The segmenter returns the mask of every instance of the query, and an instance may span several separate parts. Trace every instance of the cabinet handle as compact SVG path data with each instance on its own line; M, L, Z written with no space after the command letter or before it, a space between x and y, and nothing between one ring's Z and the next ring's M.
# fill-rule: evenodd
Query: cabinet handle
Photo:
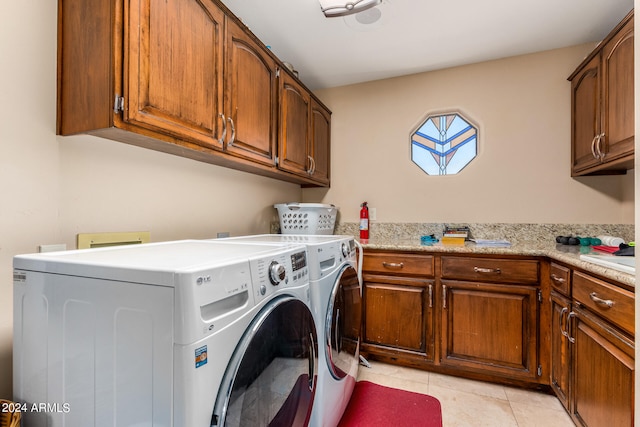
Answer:
M307 171L307 172L309 175L313 175L315 172L315 161L313 157L312 156L308 156L309 164L309 168Z
M221 136L218 140L218 141L222 146L224 143L224 141L226 137L227 128L226 127L226 123L227 121L223 113L220 113L219 115L222 119L223 130Z
M569 310L569 308L568 307L564 307L561 311L560 316L559 314L560 328L561 334L567 338L569 337L566 328L563 328L563 322L564 316Z
M551 275L551 279L556 282L559 283L565 283L565 279L556 275L552 273Z
M599 135L595 135L592 140L591 147L591 151L594 158L599 159L599 157L597 153L595 148L596 140L598 139Z
M596 150L598 154L598 157L601 161L604 160L606 153L603 152L601 148L601 144L602 140L605 136L605 133L600 133L602 134L598 135L596 146Z
M405 266L404 265L401 261L401 263L396 263L382 262L383 267L391 269L401 269Z
M595 292L593 292L589 295L591 300L595 302L597 304L602 306L606 308L610 308L614 306L614 301L610 300L606 300L599 298Z
M501 274L501 269L499 268L485 268L474 266L474 272L478 273L487 274Z
M236 134L235 126L232 117L228 117L227 120L230 123L231 127L231 137L229 143L228 141L228 146L230 146L234 143Z
M447 287L446 285L442 285L443 295L442 304L443 302L443 309L446 309L447 307Z
M428 287L428 296L429 300L428 307L431 308L433 307L433 286L430 284Z
M567 326L567 334L566 336L571 343L575 343L575 338L570 335L569 332L571 319L576 316L575 312L571 311L567 317L566 328Z

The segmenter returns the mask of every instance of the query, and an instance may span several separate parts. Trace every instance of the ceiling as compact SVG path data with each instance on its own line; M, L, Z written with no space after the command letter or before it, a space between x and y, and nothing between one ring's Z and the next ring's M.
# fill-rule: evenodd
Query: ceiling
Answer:
M633 7L634 0L417 0L383 0L382 4L373 9L345 17L326 18L320 8L318 0L222 0L280 59L293 65L305 85L314 90L428 71L602 40ZM377 17L377 22L362 24Z

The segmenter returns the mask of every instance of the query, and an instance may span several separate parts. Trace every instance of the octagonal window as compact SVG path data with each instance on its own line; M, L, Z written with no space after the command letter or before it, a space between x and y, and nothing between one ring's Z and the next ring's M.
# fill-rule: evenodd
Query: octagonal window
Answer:
M411 153L412 161L426 173L430 175L450 175L458 173L476 157L478 129L459 113L448 113L446 114L431 115L411 134Z

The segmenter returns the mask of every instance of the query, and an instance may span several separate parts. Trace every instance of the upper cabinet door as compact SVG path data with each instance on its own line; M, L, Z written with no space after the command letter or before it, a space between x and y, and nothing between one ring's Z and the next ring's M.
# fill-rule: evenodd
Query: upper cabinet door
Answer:
M226 150L231 153L263 163L274 165L277 134L277 93L276 64L263 47L249 37L246 32L228 18L226 34L225 108L224 113L226 120Z
M604 161L612 160L621 156L634 152L634 128L635 124L634 109L634 21L632 17L624 26L613 40L606 45L603 50L603 74L603 119L602 130L604 137L602 148L604 156Z
M309 176L310 168L310 163L308 151L309 143L309 116L311 99L309 93L291 77L285 72L280 72L280 111L279 168L300 175Z
M132 0L125 12L125 23L124 66L125 96L124 121L209 148L222 148L220 137L223 124L221 118L223 95L222 64L223 47L224 13L211 2L184 1Z
M595 154L595 144L600 131L600 56L595 56L572 81L572 171L579 171L599 163L599 159Z
M320 183L328 185L330 181L329 173L330 169L330 159L331 127L330 129L331 118L330 113L323 106L312 98L311 107L311 121L312 119L311 130L312 133L310 155L312 160L311 171L311 175L314 180Z

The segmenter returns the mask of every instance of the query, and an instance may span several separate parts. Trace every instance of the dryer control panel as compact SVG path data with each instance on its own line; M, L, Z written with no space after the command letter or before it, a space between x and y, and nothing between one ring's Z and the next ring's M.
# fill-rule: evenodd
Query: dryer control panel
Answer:
M253 290L256 303L276 293L284 291L291 288L295 288L308 285L309 279L309 272L306 247L301 246L289 247L272 254L268 257L251 260L251 270L253 282Z

